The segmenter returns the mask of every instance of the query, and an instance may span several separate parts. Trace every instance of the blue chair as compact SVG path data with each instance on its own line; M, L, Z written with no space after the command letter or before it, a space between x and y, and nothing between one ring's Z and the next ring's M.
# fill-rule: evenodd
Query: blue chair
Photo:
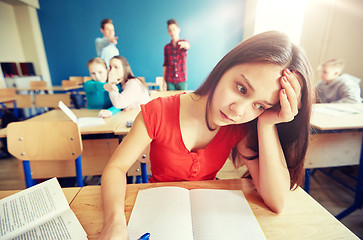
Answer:
M68 176L77 176L77 184L79 187L83 187L83 181L81 161L81 153L83 149L81 136L78 125L71 121L33 121L29 120L27 121L10 123L7 127L7 143L9 153L18 159L22 161L26 184L27 188L36 184L32 176L32 172L30 166L30 162L35 161L47 161L47 163L53 161L75 161L75 171L68 173ZM49 174L49 168L40 169L45 175ZM50 177L60 177L58 176L47 176Z

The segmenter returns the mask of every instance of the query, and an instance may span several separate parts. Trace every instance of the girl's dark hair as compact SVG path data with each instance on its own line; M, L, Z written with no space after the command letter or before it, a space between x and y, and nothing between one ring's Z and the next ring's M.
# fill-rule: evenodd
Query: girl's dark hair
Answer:
M147 85L146 87L145 79L141 77L135 77L129 64L125 57L121 56L114 56L110 61L113 59L117 59L121 61L122 66L124 70L123 82L125 83L129 80L135 78L136 78L148 89Z
M289 38L284 34L276 31L268 31L254 36L242 42L221 59L201 86L194 92L202 97L208 95L205 120L209 129L214 130L209 126L208 114L211 101L216 87L224 73L234 66L246 63L272 63L288 69L298 75L302 81L301 96L301 107L298 113L292 121L276 125L279 137L285 156L290 175L290 189L294 189L303 182L303 170L305 155L307 150L309 138L311 108L314 101L311 66L303 50L297 46L290 42ZM235 167L243 164L241 156L246 159L256 159L258 155L257 118L247 123L243 124L247 132L247 147L255 152L256 156L242 156L237 150L236 145L233 149L231 153Z

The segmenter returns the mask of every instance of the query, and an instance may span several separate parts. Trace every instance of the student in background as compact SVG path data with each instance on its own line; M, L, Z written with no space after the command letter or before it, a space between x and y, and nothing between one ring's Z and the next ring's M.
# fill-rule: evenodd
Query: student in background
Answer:
M186 63L187 59L187 50L191 47L188 41L184 39L181 40L179 35L180 33L180 28L177 23L175 19L171 19L167 21L168 33L171 37L171 42L164 46L164 56L163 71L164 83L163 90L181 90L187 90L187 67Z
M119 55L119 51L116 46L117 44L118 37L115 36L115 32L113 23L111 19L103 19L101 23L101 31L103 35L103 38L96 38L95 43L96 47L97 57L101 57L106 63L108 68L109 68L109 63L111 58L115 56Z
M108 92L104 89L104 85L107 83L108 73L106 64L103 59L99 58L94 58L89 60L87 64L89 71L90 75L93 79L84 83L84 88L86 96L87 102L87 109L106 109L101 111L99 116L102 116L103 111L107 111L109 116L111 116L116 113L120 111L120 109L114 108L110 99Z
M104 85L104 89L109 92L109 96L114 107L127 110L131 109L140 108L140 104L145 104L151 100L150 95L149 97L148 89L144 81L140 78L134 77L130 66L126 59L121 56L116 56L111 59L110 64L110 69L108 77L108 83ZM100 116L105 117L109 117L110 113L106 111L100 112ZM119 87L121 83L122 93L119 92Z
M317 86L317 101L321 103L361 103L361 96L360 79L346 73L342 73L345 65L344 60L340 59L331 59L321 64L321 77L322 81L319 82Z
M214 180L217 173L222 167L231 152L236 166L245 164L260 195L267 206L274 212L281 211L291 189L295 188L302 182L304 170L304 159L308 144L310 115L314 95L310 65L303 51L292 43L285 34L273 31L260 34L252 37L239 44L218 63L205 81L195 92L155 99L142 106L142 111L136 118L130 132L118 147L105 168L102 177L102 194L104 214L104 226L99 239L110 239L115 236L121 239L127 239L127 231L124 210L124 203L126 187L126 173L146 147L150 144L151 182L197 180Z

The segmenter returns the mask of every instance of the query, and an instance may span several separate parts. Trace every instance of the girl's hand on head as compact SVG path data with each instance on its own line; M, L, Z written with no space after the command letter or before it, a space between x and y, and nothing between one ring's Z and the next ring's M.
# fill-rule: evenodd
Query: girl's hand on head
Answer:
M98 117L105 118L107 118L112 116L112 112L108 110L102 109L104 110L102 110L99 112Z
M276 124L284 122L291 122L298 113L298 110L301 106L301 86L299 80L299 74L293 73L289 70L285 69L282 76L281 75L280 81L282 88L280 91L279 96L280 100L278 104L274 107L266 111L259 116L259 120L266 124Z

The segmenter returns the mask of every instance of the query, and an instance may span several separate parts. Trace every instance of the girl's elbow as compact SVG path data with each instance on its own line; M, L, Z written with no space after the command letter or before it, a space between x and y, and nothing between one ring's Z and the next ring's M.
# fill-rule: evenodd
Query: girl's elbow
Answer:
M284 194L282 194L278 196L276 196L272 198L264 200L265 204L270 208L270 210L277 214L279 214L284 211L282 210L285 208L288 195L288 193Z
M285 201L282 201L275 203L268 206L274 213L278 214L282 213L285 206Z

